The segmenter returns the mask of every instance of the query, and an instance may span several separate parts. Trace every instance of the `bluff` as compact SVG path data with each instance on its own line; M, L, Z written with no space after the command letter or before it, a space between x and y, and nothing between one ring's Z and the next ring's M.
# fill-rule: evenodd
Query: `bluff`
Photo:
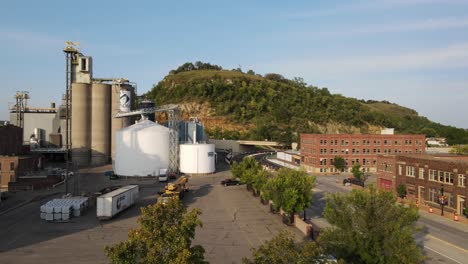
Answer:
M197 62L196 64L187 63L172 71L144 96L155 100L157 105L175 103L181 106L183 119L187 119L191 116L197 116L202 120L211 138L272 140L289 143L297 140L299 133L378 133L382 127L394 127L397 133L419 134L446 137L449 144L468 144L468 131L456 127L439 124L419 115L416 111L387 101L361 100L330 93L327 88L319 88L305 83L301 78L287 79L278 74L268 74L262 76L250 71L244 74L240 69L224 70L219 66Z

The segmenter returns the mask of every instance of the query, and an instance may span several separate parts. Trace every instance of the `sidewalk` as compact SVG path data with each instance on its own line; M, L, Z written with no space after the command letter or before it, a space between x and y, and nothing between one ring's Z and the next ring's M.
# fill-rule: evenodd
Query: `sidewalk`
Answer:
M423 205L419 205L419 213L421 217L430 220L461 230L463 232L468 232L468 220L465 216L461 215L458 216L459 221L454 221L454 215L453 213L445 212L444 210L444 216L441 216L441 209L432 207L433 211L432 213L429 213L429 206Z

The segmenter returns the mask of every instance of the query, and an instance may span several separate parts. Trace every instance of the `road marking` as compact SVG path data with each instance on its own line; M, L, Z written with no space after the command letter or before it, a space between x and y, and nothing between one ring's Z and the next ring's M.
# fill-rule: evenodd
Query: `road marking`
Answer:
M429 247L425 246L423 247L427 249L428 249L442 256L455 262L460 264L464 264L463 263L456 260L444 254Z
M430 237L437 240L442 242L450 246L458 249L464 252L467 252L468 254L468 250L465 249L451 243L441 239L429 234L425 235L428 237Z

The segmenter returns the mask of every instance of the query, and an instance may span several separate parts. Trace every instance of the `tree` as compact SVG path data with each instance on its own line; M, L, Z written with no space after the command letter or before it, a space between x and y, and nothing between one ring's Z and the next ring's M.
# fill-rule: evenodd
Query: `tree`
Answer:
M317 263L327 263L323 257L321 249L315 242L309 241L305 241L301 243L296 243L293 238L292 234L285 231L281 232L271 240L267 241L257 249L252 249L253 256L252 260L245 258L241 259L244 264L285 264L296 263L300 264Z
M253 157L245 156L242 161L238 163L234 162L232 166L232 172L233 176L240 179L240 181L250 186L254 183L256 175L262 171L263 171L263 168Z
M333 162L333 164L337 170L342 171L346 168L346 163L343 157L339 156L335 156Z
M398 184L397 191L398 197L402 198L402 199L406 197L407 192L406 185L402 184L400 184L399 186Z
M304 171L299 171L283 168L278 171L275 177L269 178L263 189L264 198L273 202L275 209L283 209L288 215L291 222L295 213L303 211L311 205L312 195L312 190L315 180L314 176L310 176Z
M450 151L450 153L460 155L468 155L468 145L455 145L455 147L454 145Z
M127 241L121 242L111 247L106 246L105 251L111 262L116 264L145 263L175 263L179 264L186 263L207 263L204 259L204 248L198 245L192 247L191 242L195 235L195 230L197 226L203 226L198 217L201 213L199 209L194 209L187 213L187 209L177 198L169 199L167 204L158 203L145 207L141 209L142 215L138 218L139 228L129 231Z
M333 254L338 258L342 259L349 263L422 263L423 256L414 239L413 234L416 228L414 224L419 217L417 208L412 205L406 207L396 203L396 198L391 192L377 191L372 185L368 190L354 190L350 193L344 194L332 194L327 197L327 201L324 211L325 218L333 226L321 233L320 242L328 254Z
M361 165L359 163L355 163L352 168L351 171L354 177L355 178L362 182L364 181L364 177L363 176L364 174L361 169Z

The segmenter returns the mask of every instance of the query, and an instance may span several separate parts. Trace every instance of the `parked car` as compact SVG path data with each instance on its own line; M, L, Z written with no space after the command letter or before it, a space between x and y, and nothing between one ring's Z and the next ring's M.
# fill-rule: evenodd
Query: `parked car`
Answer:
M110 180L113 180L118 179L118 176L113 173L115 172L111 171L105 171L104 174L107 178L108 176Z
M240 185L240 181L237 179L233 178L229 178L224 180L223 181L222 179L221 184L225 186L236 185Z
M355 178L347 178L343 180L343 185L346 185L346 183L357 185L364 187L364 182L361 181Z
M167 182L168 180L168 170L166 169L160 169L159 172L159 177L158 175L159 182Z

